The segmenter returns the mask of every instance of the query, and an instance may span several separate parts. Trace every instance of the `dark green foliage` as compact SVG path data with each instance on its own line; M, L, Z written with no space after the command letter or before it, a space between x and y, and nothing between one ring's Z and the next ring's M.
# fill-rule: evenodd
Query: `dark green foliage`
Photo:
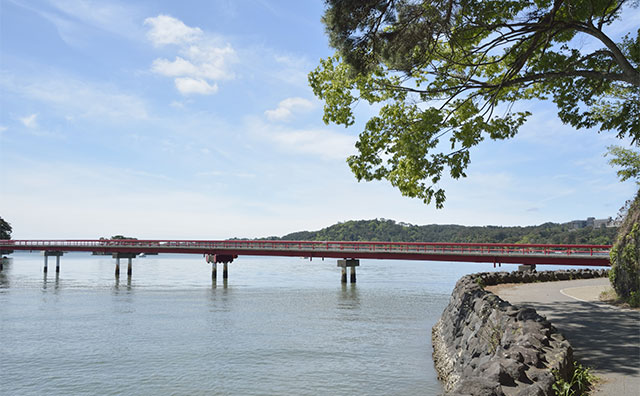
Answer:
M12 228L10 224L0 217L0 239L11 239Z
M640 194L640 190L635 199L631 204L629 208L625 219L620 228L618 237L614 246L611 251L611 261L612 267L609 276L613 287L620 298L633 306L640 306Z
M103 239L107 240L109 239L114 240L137 240L137 238L133 237L129 237L121 235L115 235L108 238L102 237L99 239L103 240Z
M0 239L11 239L12 228L10 224L0 217ZM0 255L13 253L11 252L13 251L4 251L0 250Z
M463 177L470 162L470 149L486 139L505 139L513 137L531 114L524 106L511 107L516 103L532 99L553 100L562 121L576 128L597 128L640 143L640 41L638 33L631 31L617 43L604 32L618 20L622 12L637 12L638 1L620 0L492 0L328 0L324 20L331 45L336 49L335 55L322 61L309 75L309 82L316 96L324 101L324 122L348 126L355 124L355 107L364 101L377 107L378 113L367 121L356 145L359 153L348 158L348 163L358 180L387 180L405 196L416 197L442 208L446 194L438 183L447 172L452 179Z
M420 226L394 222L393 220L377 219L373 220L349 221L336 224L318 231L302 231L289 234L278 239L287 240L354 241L430 242L479 243L584 244L598 244L603 245L612 244L618 228L605 228L595 229L590 227L572 230L567 224L546 223L538 226L512 227L487 226L483 227L469 227L458 225L428 225Z

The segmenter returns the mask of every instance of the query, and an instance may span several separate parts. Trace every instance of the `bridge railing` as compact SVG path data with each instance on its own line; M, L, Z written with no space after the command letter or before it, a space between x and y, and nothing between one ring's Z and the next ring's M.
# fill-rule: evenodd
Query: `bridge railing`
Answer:
M611 246L605 245L524 244L464 243L410 242L353 242L331 241L283 241L261 240L130 240L126 239L106 240L0 240L0 247L15 250L61 250L68 249L89 251L93 249L105 251L111 249L117 250L121 248L138 248L160 252L170 252L176 250L189 251L203 251L236 250L249 251L253 250L268 251L299 251L303 256L305 252L361 252L373 252L423 254L515 255L565 255L598 256L608 255Z

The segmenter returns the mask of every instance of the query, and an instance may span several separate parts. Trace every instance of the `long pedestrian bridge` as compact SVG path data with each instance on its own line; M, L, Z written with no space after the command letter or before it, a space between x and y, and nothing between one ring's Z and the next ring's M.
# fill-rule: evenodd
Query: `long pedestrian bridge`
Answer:
M212 271L215 277L218 262L224 264L224 279L227 274L227 265L239 256L281 256L315 258L338 258L338 266L343 267L343 281L346 281L346 268L351 267L351 279L355 282L355 267L359 265L359 259L384 259L491 263L495 265L506 264L519 264L535 268L535 265L609 266L609 245L516 244L476 243L367 242L320 241L226 240L160 240L102 239L100 240L0 240L0 250L42 251L45 258L45 272L47 268L47 260L49 256L56 256L56 271L59 271L60 256L65 252L79 251L113 255L116 260L116 275L119 275L119 260L126 257L129 261L128 274L131 275L131 260L139 254L201 254L205 256L206 261L213 264Z

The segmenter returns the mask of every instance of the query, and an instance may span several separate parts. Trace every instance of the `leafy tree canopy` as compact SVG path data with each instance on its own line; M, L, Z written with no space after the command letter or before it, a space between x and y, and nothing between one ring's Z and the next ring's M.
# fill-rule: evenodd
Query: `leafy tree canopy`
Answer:
M606 155L610 155L614 157L608 161L610 165L622 168L617 171L617 175L620 177L621 181L625 181L629 179L635 179L636 183L640 185L640 153L631 149L626 148L619 146L610 146Z
M517 101L532 99L551 99L556 104L561 121L577 128L597 127L602 131L613 131L621 138L630 138L634 144L640 143L640 32L630 32L617 42L605 33L607 26L614 24L623 12L635 12L639 1L591 0L328 0L323 20L336 55L320 61L320 65L309 74L309 82L316 95L324 101L324 121L349 126L355 123L354 108L361 100L377 106L379 113L367 121L356 145L358 153L347 160L358 180L386 179L406 196L417 197L442 207L446 193L437 185L446 171L454 180L464 176L470 161L469 150L486 138L503 139L512 137L532 113L511 107ZM583 36L598 44L578 48L574 45Z
M0 216L0 239L11 239L12 228L11 225L4 220Z

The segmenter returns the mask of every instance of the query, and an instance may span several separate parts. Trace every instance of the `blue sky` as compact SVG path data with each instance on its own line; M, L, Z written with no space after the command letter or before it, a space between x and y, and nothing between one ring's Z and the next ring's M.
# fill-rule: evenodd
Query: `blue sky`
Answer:
M342 220L388 218L415 224L522 225L569 221L578 218L615 216L620 206L636 192L633 182L620 183L603 155L610 144L620 144L612 135L574 129L561 124L551 103L533 102L518 104L535 112L516 138L500 142L486 142L474 149L467 179L443 182L448 198L442 211L403 196L385 182L357 183L346 164L361 126L373 109L359 107L360 122L350 129L322 124L322 105L308 88L306 77L322 58L331 55L321 20L323 1L228 0L224 1L142 1L130 2L75 0L36 1L0 0L0 215L12 224L15 238L93 238L123 233L141 238L210 239L280 235L303 229L318 229ZM637 10L627 10L615 36L640 26Z

